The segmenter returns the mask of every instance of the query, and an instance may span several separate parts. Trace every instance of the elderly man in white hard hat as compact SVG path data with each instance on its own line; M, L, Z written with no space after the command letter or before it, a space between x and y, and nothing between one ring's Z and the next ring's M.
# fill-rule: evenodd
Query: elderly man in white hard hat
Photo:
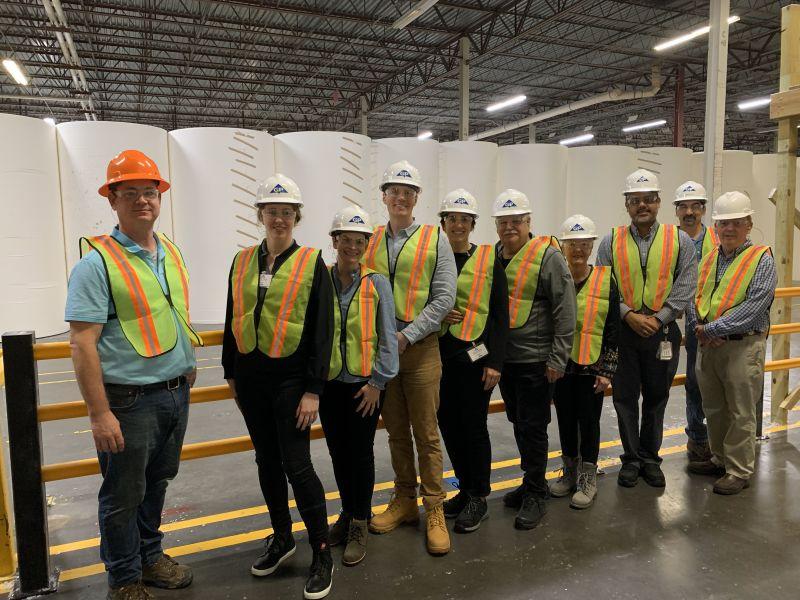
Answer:
M529 530L538 526L546 512L546 501L550 493L545 478L548 456L548 425L551 420L551 403L555 382L565 374L572 346L576 315L575 287L567 265L555 238L548 236L534 237L531 233L531 205L526 195L518 190L506 189L497 196L493 210L499 241L495 249L505 269L508 282L510 330L500 387L505 404L507 417L512 424L521 459L521 467L524 473L522 485L504 496L504 505L518 510L514 524L516 529Z
M621 295L620 310L622 322L619 340L619 366L613 382L613 396L623 446L622 467L618 475L618 485L625 487L636 486L640 474L648 485L659 488L666 486L659 453L663 437L663 421L672 381L677 371L681 334L675 320L688 306L694 293L697 276L697 259L691 238L674 225L660 224L657 219L660 202L658 177L645 169L638 169L627 177L624 193L626 209L631 220L630 225L618 226L603 239L598 249L597 264L612 267ZM640 416L639 395L642 399Z
M753 226L751 202L745 194L734 190L717 198L712 215L721 244L705 256L700 266L696 297L687 314L687 327L692 327L700 345L697 357L696 370L706 416L712 457L708 460L689 463L689 470L694 473L720 477L714 483L713 492L732 496L748 486L754 471L757 405L762 393L767 334L770 325L769 310L773 300L777 277L774 261L768 246L753 245L748 236Z
M719 243L715 230L704 225L702 220L706 213L707 194L705 188L699 183L690 180L683 183L676 190L673 202L680 229L688 235L694 243L698 265L704 256L717 247ZM697 351L697 341L692 329L685 327L684 335L687 358L686 380L685 384L687 424L685 430L688 438L687 445L687 452L690 462L706 461L710 458L707 429L702 406L702 400L695 373L695 362Z
M450 245L437 226L416 224L413 215L422 187L419 171L406 160L389 165L384 173L380 187L389 216L389 223L375 230L363 259L366 266L388 277L392 286L395 307L400 367L398 376L388 384L382 415L388 435L392 464L395 474L395 491L386 511L372 518L369 527L373 533L388 533L404 523L415 523L420 519L417 503L418 487L426 513L427 550L436 556L450 551L450 541L442 506L445 496L442 482L443 460L437 417L439 402L439 386L442 369L437 335L442 321L454 306L456 289L456 265ZM419 462L419 487L414 453L415 444Z

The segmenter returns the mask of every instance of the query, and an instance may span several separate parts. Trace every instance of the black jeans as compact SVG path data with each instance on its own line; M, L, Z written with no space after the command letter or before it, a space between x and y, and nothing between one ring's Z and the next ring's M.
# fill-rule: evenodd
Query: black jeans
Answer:
M504 364L500 387L505 404L507 417L512 424L515 437L521 457L521 467L524 473L523 482L528 492L532 495L544 498L548 497L549 491L545 478L548 456L548 437L547 428L551 419L550 403L554 386L548 382L545 375L547 363L508 363Z
M284 536L291 535L292 519L289 511L287 478L293 489L298 509L308 531L310 544L315 548L327 541L328 531L324 489L314 469L310 455L310 428L302 431L296 427L296 411L305 389L305 382L300 378L266 381L261 377L248 377L237 374L235 381L238 401L254 447L260 485L269 511L274 532Z
M343 510L356 520L365 520L370 516L372 495L375 481L374 458L373 448L375 433L380 412L380 407L371 415L364 417L356 409L362 399L354 396L363 387L364 383L347 383L329 380L326 384L320 403L320 417L332 462ZM384 399L381 393L381 404Z
M437 417L444 442L459 483L459 489L475 497L487 497L490 492L491 444L487 425L488 407L492 390L484 391L484 384L481 380L483 375L483 365L450 360L444 363L440 388L440 404Z
M669 398L670 388L678 367L681 334L676 322L669 323L666 335L663 328L649 338L641 338L624 321L620 328L618 370L613 382L613 397L624 452L621 457L623 464L632 463L640 467L645 463L660 464L662 460L658 454L662 443L664 413ZM667 340L672 344L672 359L668 361L660 360L658 355L661 342ZM641 425L639 421L639 399L640 393L642 398L641 411Z
M596 464L599 455L600 435L600 423L603 401L603 393L594 393L595 376L571 374L565 376L556 382L554 397L562 453L564 457L575 458L580 456L583 461Z

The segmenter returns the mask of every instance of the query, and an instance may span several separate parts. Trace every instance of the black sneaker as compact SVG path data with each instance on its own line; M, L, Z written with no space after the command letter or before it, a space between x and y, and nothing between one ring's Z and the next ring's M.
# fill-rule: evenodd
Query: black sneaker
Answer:
M349 529L351 519L351 516L342 510L339 514L337 521L329 528L329 545L332 547L342 544L346 541Z
M310 600L315 600L323 598L327 596L331 590L332 584L333 563L331 553L329 547L322 550L315 550L308 578L305 585L304 592L304 598Z
M637 485L640 469L635 463L625 463L622 467L618 475L618 485L625 487L631 488Z
M642 468L641 475L645 482L652 487L660 488L664 488L666 484L665 477L662 470L658 464L652 463L645 463Z
M538 526L546 512L546 502L545 498L534 496L529 494L524 497L522 504L515 519L514 526L516 529L529 530Z
M463 511L469 500L469 495L460 489L455 496L443 502L443 510L446 518L455 518Z
M270 575L276 571L280 564L289 558L295 553L296 547L294 539L290 536L286 537L275 534L272 534L266 538L264 553L260 555L251 567L251 574L261 577Z
M519 487L512 491L507 493L503 497L503 502L506 507L517 509L521 508L526 491L524 483L519 486Z
M458 533L467 533L472 532L478 529L482 521L488 518L488 506L485 498L470 496L466 505L456 519L454 527L454 531Z

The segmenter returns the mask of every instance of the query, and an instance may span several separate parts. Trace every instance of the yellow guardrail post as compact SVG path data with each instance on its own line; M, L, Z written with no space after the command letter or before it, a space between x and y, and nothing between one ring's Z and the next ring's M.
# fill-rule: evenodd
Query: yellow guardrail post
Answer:
M15 558L12 540L11 522L9 518L10 510L6 470L4 453L0 444L0 581L10 579L14 574L16 569Z

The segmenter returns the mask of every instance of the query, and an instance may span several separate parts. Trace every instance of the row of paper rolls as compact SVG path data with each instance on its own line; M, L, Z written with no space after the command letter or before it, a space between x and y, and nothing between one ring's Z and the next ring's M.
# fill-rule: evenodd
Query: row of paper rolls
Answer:
M327 261L333 257L328 230L334 211L350 202L366 207L376 224L387 220L378 187L380 175L388 164L406 158L420 169L424 185L415 214L418 222L435 223L440 197L459 186L475 194L481 211L472 241L489 244L496 240L490 206L498 191L510 187L524 191L532 201L534 234L557 234L562 220L579 212L593 219L602 233L627 220L621 193L624 177L640 166L658 173L662 186L661 221L675 222L670 202L675 188L686 179L702 180L702 155L677 147L638 149L615 146L562 147L556 144L524 144L499 147L489 142L445 142L400 138L374 140L354 133L300 132L272 136L263 132L229 128L189 128L170 132L151 126L112 122L70 122L54 127L38 119L0 113L0 186L4 216L0 222L0 331L33 330L41 337L65 331L63 313L68 273L79 258L79 237L109 232L117 220L106 199L97 194L109 160L123 149L136 148L152 157L173 187L164 195L158 229L173 238L181 248L191 274L191 317L197 323L216 324L224 319L227 278L232 257L239 248L257 243L261 236L252 205L258 182L277 171L296 179L304 198L303 220L296 231L297 242L323 248ZM748 192L757 209L754 239L772 244L774 237L774 208L766 198L777 177L775 155L757 155L744 151L724 151L723 188Z

